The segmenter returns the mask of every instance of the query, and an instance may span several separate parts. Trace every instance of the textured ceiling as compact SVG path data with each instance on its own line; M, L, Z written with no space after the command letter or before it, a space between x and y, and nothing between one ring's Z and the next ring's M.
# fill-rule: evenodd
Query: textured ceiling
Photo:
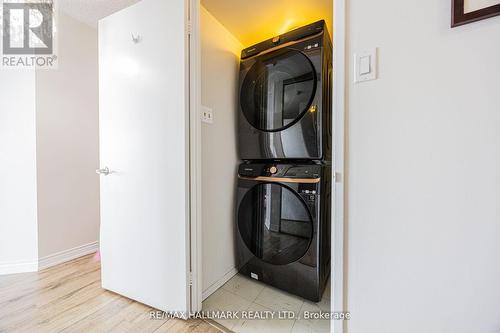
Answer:
M76 19L89 25L97 27L98 20L140 1L141 0L58 0L59 9Z
M283 33L292 29L323 19L327 22L330 34L332 33L333 0L201 0L203 6L240 41L243 45L248 46Z

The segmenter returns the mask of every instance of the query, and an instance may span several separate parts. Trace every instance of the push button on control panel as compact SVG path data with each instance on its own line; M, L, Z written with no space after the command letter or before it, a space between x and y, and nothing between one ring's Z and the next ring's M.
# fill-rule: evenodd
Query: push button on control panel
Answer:
M269 172L272 174L276 174L278 170L279 169L275 166L271 166L269 169Z
M316 196L317 192L316 190L303 190L299 191L304 195L305 196L303 196L305 200L312 202L316 200Z
M301 191L302 193L307 194L311 194L315 195L317 192L314 190L305 190Z

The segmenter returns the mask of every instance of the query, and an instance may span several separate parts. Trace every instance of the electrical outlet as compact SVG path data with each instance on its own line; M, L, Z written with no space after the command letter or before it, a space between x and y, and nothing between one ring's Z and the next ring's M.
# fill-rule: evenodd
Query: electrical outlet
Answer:
M205 106L202 106L201 111L201 118L202 122L209 124L213 124L214 119L213 110Z

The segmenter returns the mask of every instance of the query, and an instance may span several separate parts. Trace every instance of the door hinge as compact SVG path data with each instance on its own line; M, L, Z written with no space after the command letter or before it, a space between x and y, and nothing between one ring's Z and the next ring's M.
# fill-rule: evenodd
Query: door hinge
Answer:
M192 34L192 25L191 21L188 21L187 24L187 28L186 26L187 32L187 34L190 35Z
M189 274L189 286L192 286L193 284L193 274L191 271Z

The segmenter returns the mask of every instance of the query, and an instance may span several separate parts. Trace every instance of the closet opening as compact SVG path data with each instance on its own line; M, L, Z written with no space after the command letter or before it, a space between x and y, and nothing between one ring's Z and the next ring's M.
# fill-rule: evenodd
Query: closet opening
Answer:
M333 152L332 99L332 60L333 2L329 0L299 1L265 1L201 0L199 38L201 69L201 207L201 286L204 312L220 313L222 318L213 318L221 325L234 332L330 332L330 319L320 318L325 313L330 314L331 232L333 225L332 190L333 186L332 157ZM236 317L228 317L227 313L236 313Z

